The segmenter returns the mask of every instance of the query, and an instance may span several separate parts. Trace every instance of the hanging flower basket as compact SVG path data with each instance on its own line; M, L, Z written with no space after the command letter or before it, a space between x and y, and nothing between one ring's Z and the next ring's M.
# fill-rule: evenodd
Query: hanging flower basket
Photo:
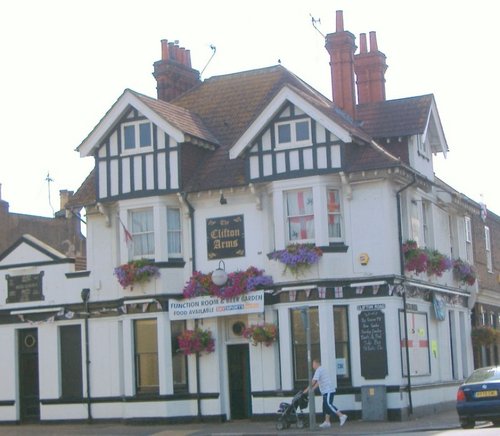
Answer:
M296 276L297 276L307 270L313 265L317 263L323 254L322 250L313 244L290 244L285 249L273 251L269 255L270 259L279 261L285 265L284 272L289 270Z
M402 245L405 262L405 270L411 272L419 273L426 272L428 276L436 276L441 277L444 272L451 269L453 265L453 261L447 256L441 253L437 250L432 250L418 247L417 243L413 240L408 240Z
M455 275L457 279L463 283L471 286L475 284L476 278L476 272L473 266L466 262L460 259L456 259L453 264L453 270Z
M139 260L133 260L119 266L114 269L114 274L123 288L131 287L133 290L133 285L137 283L143 283L147 282L153 278L159 276L159 270L150 259L141 259Z
M228 298L233 297L253 291L260 288L272 285L273 283L272 277L264 275L264 271L252 266L245 271L237 271L228 274L228 279L225 285L219 287L212 282L211 273L205 274L195 271L183 290L183 294L184 298L190 298L202 296L215 296L223 298Z
M265 324L252 325L244 329L243 334L244 337L252 342L252 345L256 346L260 343L262 343L266 346L270 346L271 344L277 340L278 334L278 329L276 325L271 323L263 323Z
M452 260L447 256L443 254L436 250L427 250L427 254L428 258L427 263L427 275L431 276L432 275L436 276L441 277L444 271L450 270L452 268L453 264Z
M177 351L185 355L187 355L204 352L209 354L215 350L215 341L210 330L203 330L198 328L194 330L184 330L177 338L179 348Z
M492 327L486 326L481 326L477 327L473 327L471 333L472 342L473 346L487 346L492 345L498 342L500 338L500 332Z

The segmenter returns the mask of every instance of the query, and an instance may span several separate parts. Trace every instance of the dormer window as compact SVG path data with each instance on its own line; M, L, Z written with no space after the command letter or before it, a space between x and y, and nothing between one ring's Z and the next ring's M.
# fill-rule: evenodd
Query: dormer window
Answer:
M303 119L276 123L276 135L277 147L286 147L307 146L312 144L311 137L311 125L309 119Z
M152 124L147 121L145 122L138 122L126 123L122 125L123 151L134 151L141 150L152 147Z

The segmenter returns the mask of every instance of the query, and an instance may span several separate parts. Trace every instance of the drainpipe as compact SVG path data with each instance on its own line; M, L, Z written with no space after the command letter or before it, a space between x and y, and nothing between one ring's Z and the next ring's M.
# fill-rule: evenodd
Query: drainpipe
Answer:
M84 321L85 341L85 353L86 357L85 361L86 365L86 380L87 402L87 412L88 416L87 419L90 423L92 421L91 402L90 379L90 367L89 344L89 320L90 314L88 304L90 296L90 288L84 288L81 292L81 297L84 304L84 309L85 317Z
M408 382L407 386L409 399L409 411L410 415L413 414L412 394L411 375L411 370L408 343L408 330L407 313L406 294L406 290L403 285L403 309L404 315L405 343L407 370L407 376ZM404 255L402 247L403 242L402 239L401 205L401 198L400 196L401 192L407 189L411 186L416 183L416 177L413 173L413 181L406 185L396 192L397 204L398 231L398 235L400 258L400 274L404 279Z
M192 272L196 271L195 241L195 233L194 216L195 210L191 203L187 200L187 193L183 192L182 194L179 194L180 201L185 203L188 207L191 227L191 242L192 264ZM196 387L197 409L197 417L200 422L202 419L201 411L200 382L200 372L199 353L196 353L195 357L196 379ZM198 328L198 319L195 319L195 329Z

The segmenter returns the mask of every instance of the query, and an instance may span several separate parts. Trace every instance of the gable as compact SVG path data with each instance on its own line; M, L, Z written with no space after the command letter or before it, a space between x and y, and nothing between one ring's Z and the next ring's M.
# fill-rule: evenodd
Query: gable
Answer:
M0 255L0 268L9 266L53 262L60 262L71 261L65 255L56 250L39 240L29 234L25 234Z
M342 168L341 150L344 143L341 139L319 122L307 114L299 107L287 101L274 118L265 126L245 152L247 163L247 174L251 182L262 180L297 177L320 173L324 171L331 172Z
M256 138L270 121L274 119L285 103L291 104L323 126L331 132L344 143L348 143L352 141L352 137L349 131L338 123L334 121L333 112L330 117L323 111L318 108L288 86L284 86L261 113L257 117L246 130L231 148L229 153L230 159L234 159L238 157L248 148L252 145Z

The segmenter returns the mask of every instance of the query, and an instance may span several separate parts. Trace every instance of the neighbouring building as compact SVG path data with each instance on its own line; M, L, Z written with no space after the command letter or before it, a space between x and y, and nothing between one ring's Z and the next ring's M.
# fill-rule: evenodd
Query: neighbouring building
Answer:
M8 248L12 246L19 238L25 234L34 236L53 248L55 248L69 257L77 259L78 266L85 270L85 238L81 231L81 219L79 215L66 209L66 205L73 195L73 191L63 190L60 191L60 210L54 214L54 217L45 217L11 212L9 209L9 203L2 198L0 184L0 253L2 253Z
M64 254L32 238L21 240L0 256L0 339L5 350L0 365L0 421L112 419L131 420L232 419L273 415L280 401L308 385L308 350L320 358L337 385L336 404L353 419L403 419L410 413L423 413L454 404L457 386L473 369L470 315L477 298L478 282L452 268L459 258L464 266L473 260L468 232L479 210L434 175L433 154L449 152L433 94L387 101L385 90L386 56L378 50L375 32L360 35L358 53L354 35L344 29L342 11L336 12L336 32L327 35L325 42L331 67L333 103L281 65L200 80L199 72L192 68L188 50L163 40L160 60L153 65L158 94L156 99L126 89L77 149L82 157L95 158L95 168L65 207L75 212L84 209L87 223L87 271L73 271ZM221 287L212 283L225 273L230 277Z
M473 310L473 335L474 363L476 368L491 365L500 365L499 345L500 339L489 333L488 329L498 330L500 326L500 301L499 297L500 289L500 217L491 211L483 204L477 204L479 213L473 216L471 223L471 237L473 245L473 261L477 274L479 286L477 300Z

